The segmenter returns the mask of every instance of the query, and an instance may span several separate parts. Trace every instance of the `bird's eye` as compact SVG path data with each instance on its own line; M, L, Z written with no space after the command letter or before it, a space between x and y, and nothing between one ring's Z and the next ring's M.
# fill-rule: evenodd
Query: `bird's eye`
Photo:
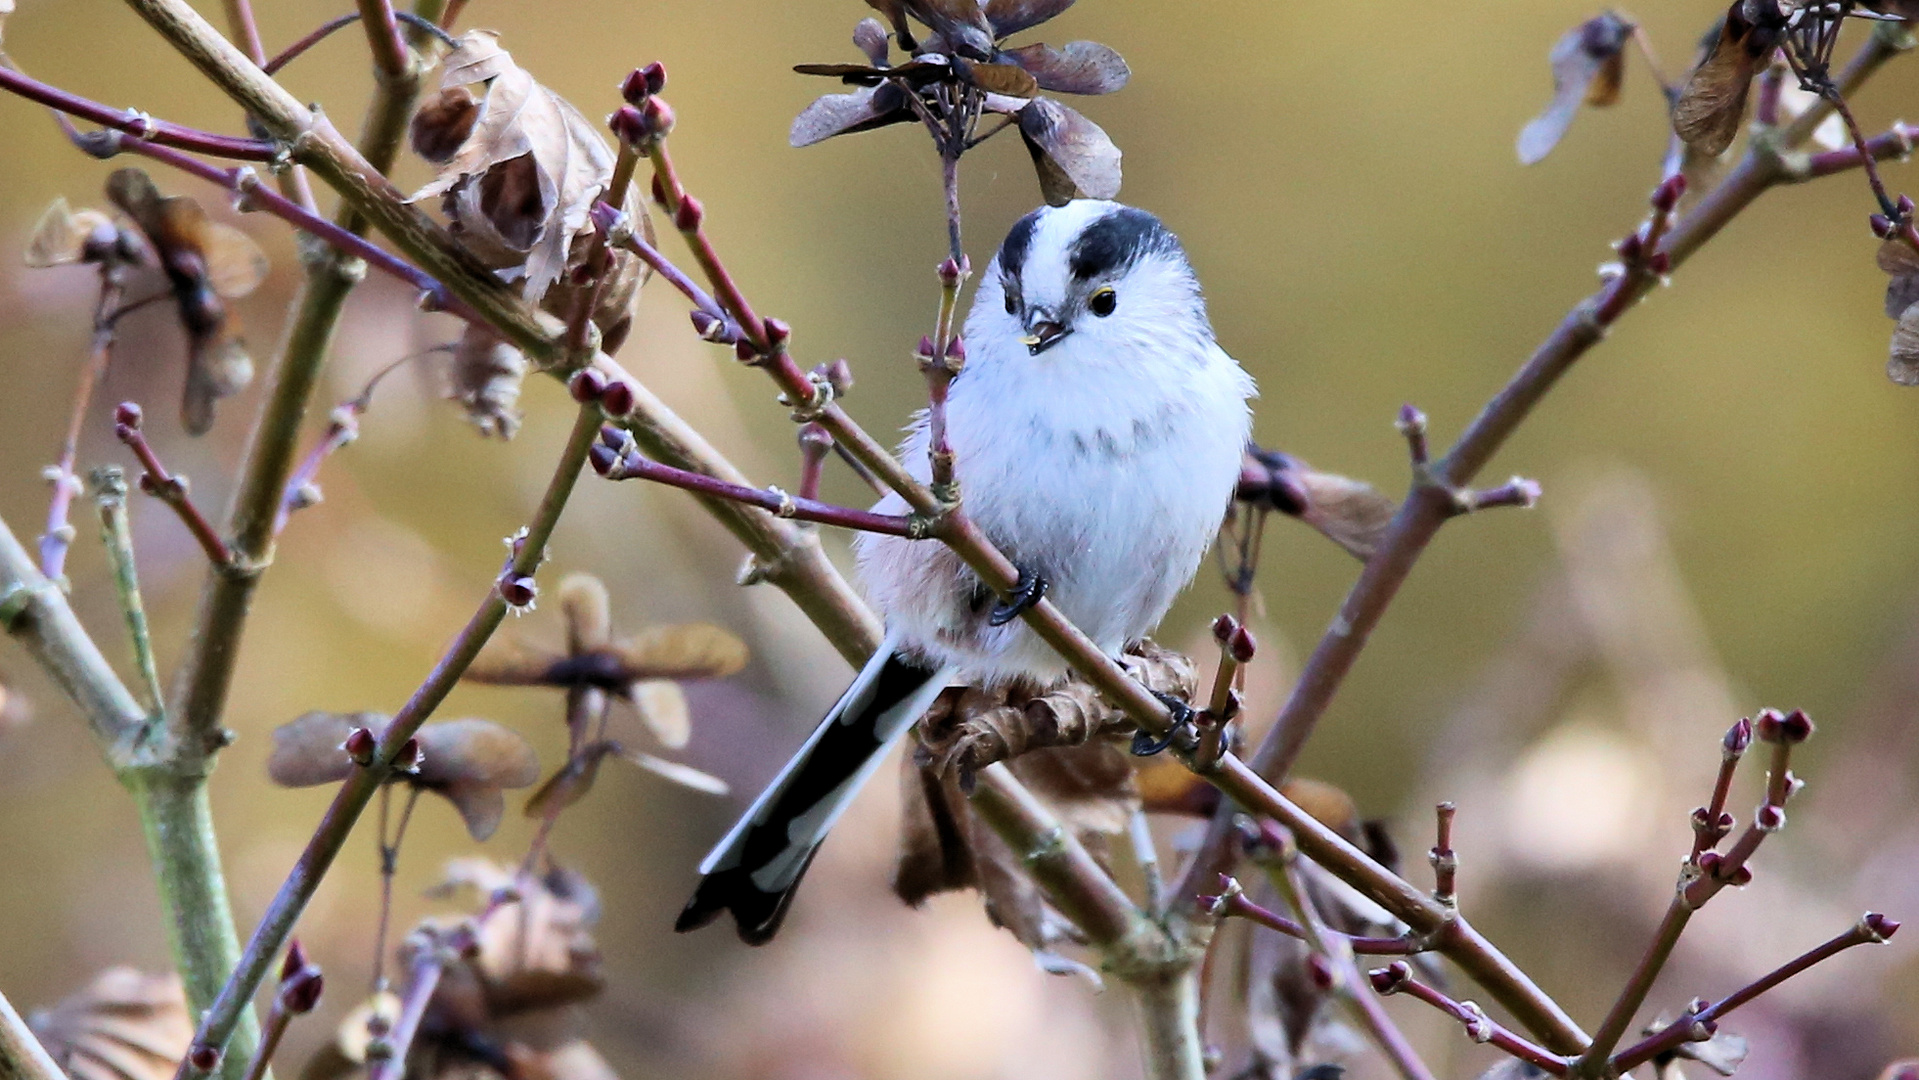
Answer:
M1004 305L1006 313L1010 315L1016 313L1016 302L1012 293L1009 291L1004 294Z
M1117 299L1115 290L1109 286L1103 286L1093 292L1088 302L1088 307L1096 316L1105 317L1113 313L1116 308Z

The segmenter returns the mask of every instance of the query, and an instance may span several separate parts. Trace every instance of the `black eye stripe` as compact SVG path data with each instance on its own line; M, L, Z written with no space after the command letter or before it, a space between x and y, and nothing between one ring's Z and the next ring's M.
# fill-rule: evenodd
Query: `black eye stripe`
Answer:
M1083 280L1127 268L1149 253L1181 252L1178 240L1150 213L1130 207L1122 207L1088 224L1074 241L1069 258L1071 273Z

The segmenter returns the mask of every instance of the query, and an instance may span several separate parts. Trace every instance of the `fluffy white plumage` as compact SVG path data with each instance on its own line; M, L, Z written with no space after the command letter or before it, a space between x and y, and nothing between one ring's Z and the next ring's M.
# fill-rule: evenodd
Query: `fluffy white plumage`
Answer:
M1193 271L1170 234L1148 235L1134 260L1084 280L1073 271L1073 256L1090 226L1118 213L1145 215L1111 202L1084 200L1038 211L1016 277L997 255L982 276L964 332L969 359L950 391L947 423L965 510L1012 560L1047 579L1050 598L1109 654L1152 630L1194 574L1229 505L1250 429L1251 378L1217 345ZM1064 672L1064 662L1021 621L990 628L977 601L975 579L948 550L921 542L864 534L857 542L861 575L871 598L906 648L936 664L956 666L964 680L990 682L1023 676L1045 683ZM1034 310L1069 319L1067 335L1035 355L1024 342ZM927 427L922 413L910 429L900 454L917 479L928 481ZM1101 286L1114 289L1115 308L1104 318L1085 308L1087 298ZM900 514L909 508L894 494L875 509ZM1015 312L1005 309L1008 289L1015 291Z
M1103 649L1112 654L1153 629L1194 573L1230 504L1249 430L1252 380L1215 342L1201 291L1178 242L1152 215L1110 202L1080 201L1033 212L1016 225L982 277L964 330L969 359L947 396L947 427L965 512L1022 571L1044 579L1049 597ZM1019 620L991 626L995 596L942 544L868 534L856 542L861 576L887 624L886 642L798 753L701 865L703 879L675 926L689 931L730 909L742 938L757 945L773 936L817 847L883 756L949 682L1049 684L1066 672L1065 662ZM901 455L922 483L930 479L925 415L910 428ZM875 509L905 514L905 501L889 495Z

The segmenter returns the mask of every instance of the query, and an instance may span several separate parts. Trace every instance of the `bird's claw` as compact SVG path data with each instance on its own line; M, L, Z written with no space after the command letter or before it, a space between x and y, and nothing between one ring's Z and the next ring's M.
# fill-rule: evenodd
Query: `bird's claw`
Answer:
M987 615L988 626L999 627L1011 622L1022 613L1039 603L1046 595L1048 584L1045 578L1036 572L1021 568L1016 582L1007 599L995 605Z
M1130 750L1133 755L1142 757L1155 755L1169 748L1185 732L1192 728L1198 714L1190 705L1175 696L1158 691L1149 691L1167 708L1170 715L1171 724L1162 738L1156 739L1149 732L1142 730L1135 732Z

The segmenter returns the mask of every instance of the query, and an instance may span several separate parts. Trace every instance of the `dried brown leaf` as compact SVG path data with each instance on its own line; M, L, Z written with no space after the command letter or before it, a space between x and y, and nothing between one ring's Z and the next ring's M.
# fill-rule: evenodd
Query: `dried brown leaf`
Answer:
M452 860L436 893L442 895L460 886L473 886L484 898L510 886L519 893L517 904L493 914L479 925L479 956L470 962L482 982L491 1017L497 1019L534 1010L555 1008L590 998L601 990L600 955L591 931L599 916L598 896L583 877L572 871L557 867L538 877L523 878L486 860L477 858Z
M1121 185L1121 152L1100 127L1072 109L1047 98L1038 96L1018 112L1019 129L1033 160L1043 196L1050 205L1060 206L1078 197L1108 199L1117 196Z
M462 676L462 680L491 685L548 685L548 674L554 665L567 659L560 652L531 645L517 636L496 636L484 647Z
M211 221L199 203L185 196L163 197L147 175L138 169L120 169L110 175L106 187L107 196L138 225L155 249L174 296L178 314L189 340L188 367L182 398L182 422L189 434L202 435L213 425L215 400L238 392L251 381L254 367L241 339L238 321L221 300L242 296L256 288L269 269L263 252L242 232Z
M413 196L414 200L449 194L448 212L464 239L471 234L479 257L492 263L503 257L496 244L524 255L525 296L536 304L567 269L575 237L591 229L588 213L610 180L614 156L596 127L565 100L537 82L500 47L497 33L470 30L445 61L442 88L487 83L480 111L463 143L440 167L437 178Z
M1892 337L1887 372L1892 381L1900 385L1919 386L1919 302L1907 308L1900 317Z
M1533 164L1543 159L1561 139L1583 104L1602 107L1617 101L1623 74L1623 51L1633 26L1609 10L1571 30L1558 41L1549 55L1554 82L1554 97L1545 110L1521 131L1516 147L1522 164Z
M479 324L468 324L455 347L450 365L447 395L464 409L468 418L483 435L509 439L518 432L522 416L517 404L528 364L523 354L489 328Z
M423 101L409 124L409 141L415 152L430 163L441 165L451 160L470 135L481 112L480 101L465 84L443 88Z
M1074 0L989 0L985 5L985 15L996 37L1003 39L1016 33L1054 18L1071 6Z
M1119 53L1104 45L1089 41L1073 41L1058 49L1041 43L1005 51L1002 55L1012 60L1033 76L1040 90L1086 95L1107 94L1121 89L1130 77L1130 69Z
M124 966L105 970L86 987L47 1011L34 1014L29 1023L51 1056L73 1080L169 1080L192 1040L193 1028L178 975L149 975Z
M860 89L850 93L825 95L813 102L796 117L789 132L789 144L795 148L812 145L838 135L869 130L913 119L903 91L896 86L884 85L877 87Z
M1762 68L1781 39L1783 27L1756 25L1745 16L1743 0L1735 0L1723 19L1715 46L1689 77L1673 107L1673 128L1678 136L1701 153L1716 157L1728 148L1743 124L1752 79Z
M1033 75L1017 64L1005 63L975 63L955 58L954 67L963 81L984 91L1016 98L1031 98L1039 88Z

